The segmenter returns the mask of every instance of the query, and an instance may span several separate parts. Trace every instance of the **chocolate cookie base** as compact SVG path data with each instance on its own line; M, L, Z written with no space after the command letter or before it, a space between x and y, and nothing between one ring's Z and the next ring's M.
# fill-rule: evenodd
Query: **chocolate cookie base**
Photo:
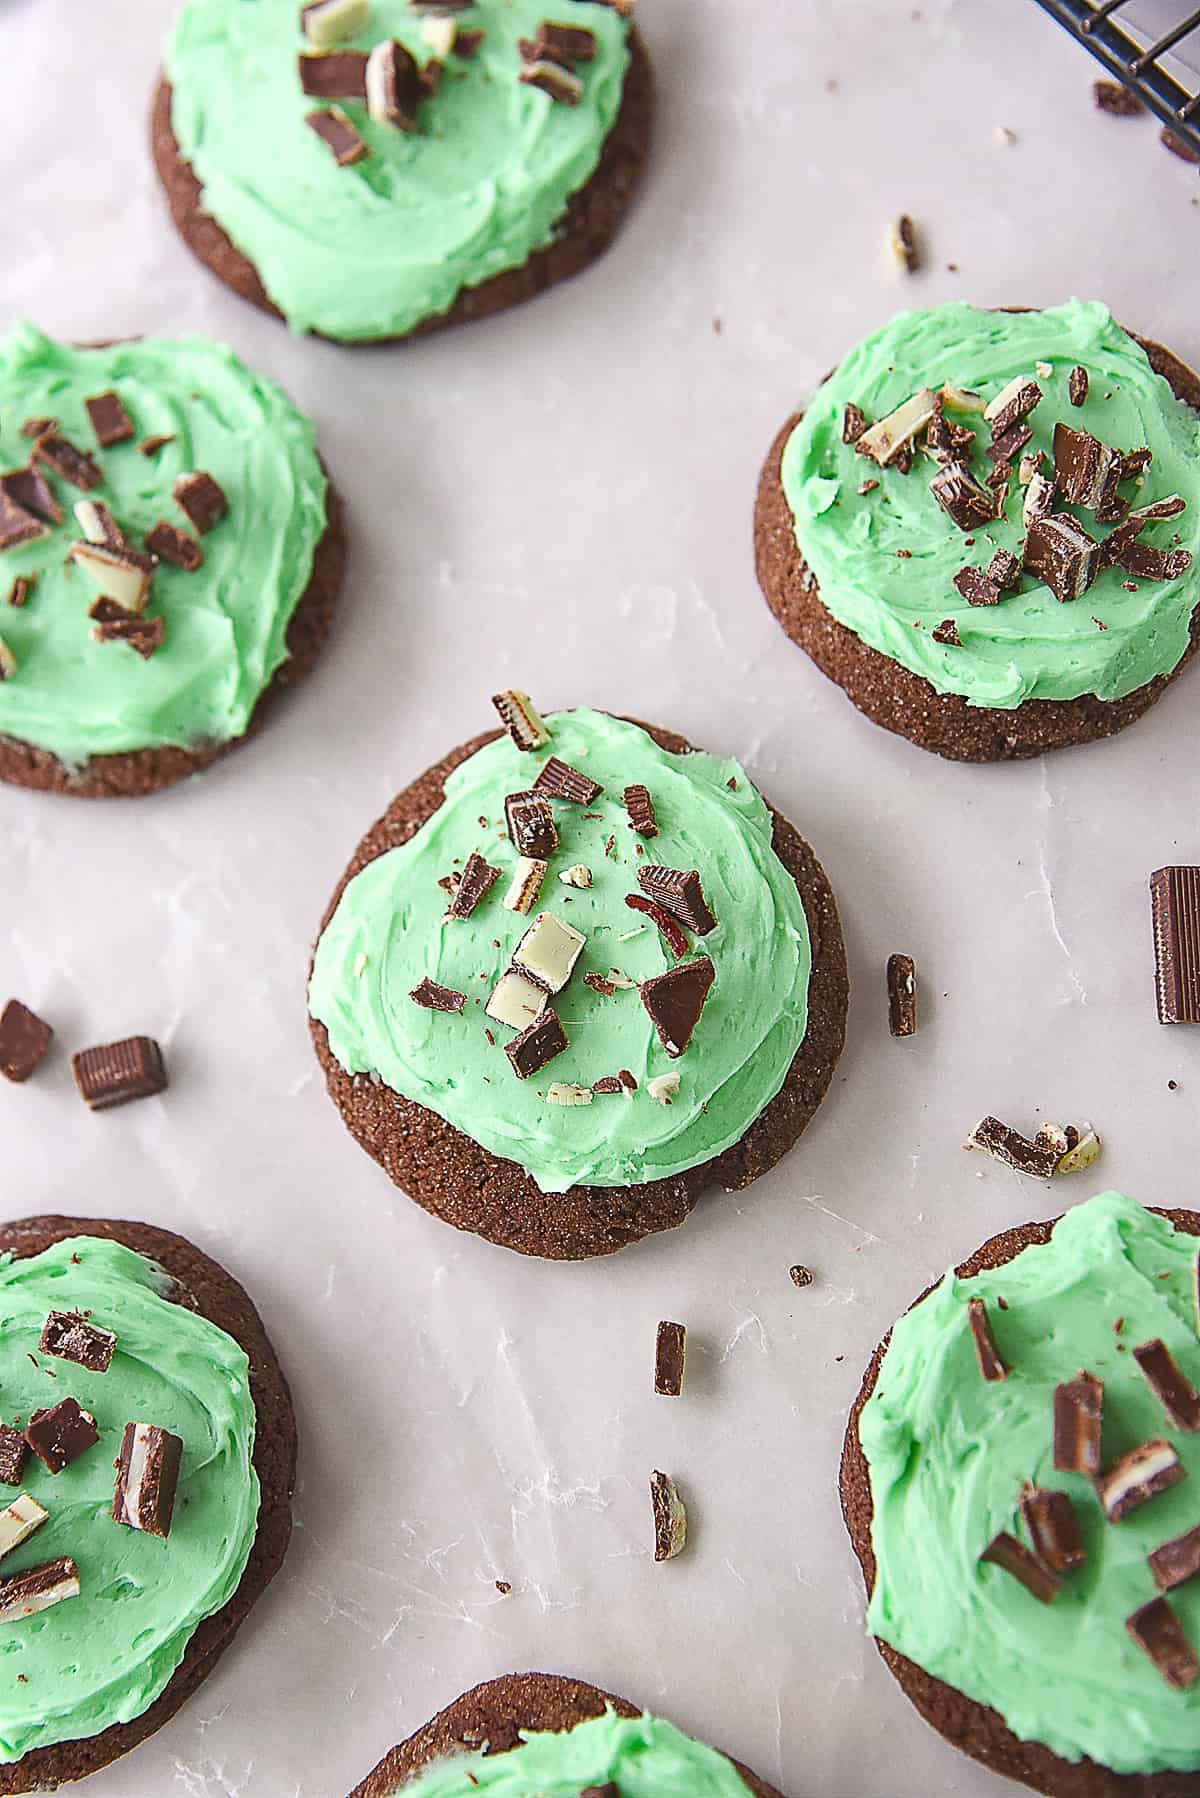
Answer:
M929 1673L878 1638L875 1644L894 1677L917 1710L951 1745L1001 1774L1031 1787L1045 1798L1200 1798L1200 1771L1121 1775L1091 1760L1067 1761L1042 1744L1018 1739L996 1710L976 1702ZM859 1440L859 1421L864 1407L874 1390L891 1332L873 1353L850 1416L841 1462L840 1487L843 1516L870 1597L877 1570L871 1538L873 1504L868 1465ZM1003 1266L1028 1246L1048 1242L1054 1222L1031 1223L995 1235L954 1271L963 1278ZM1200 1237L1200 1213L1169 1208L1160 1212L1181 1232ZM930 1286L914 1303L912 1309L930 1294Z
M803 414L795 413L773 442L759 480L754 527L756 570L765 599L785 631L872 721L947 759L974 762L1029 758L1053 749L1110 737L1144 715L1200 649L1200 604L1193 612L1189 645L1177 667L1117 700L1105 701L1091 694L1064 701L1030 699L1011 709L972 706L960 695L938 693L928 681L867 644L826 609L797 543L794 519L782 486L781 462L785 444ZM1161 345L1137 337L1156 372L1164 377L1180 400L1200 412L1200 377Z
M609 1705L623 1718L641 1715L639 1707L585 1683L555 1675L530 1673L507 1675L481 1684L458 1699L421 1729L391 1750L349 1798L393 1798L404 1782L439 1757L486 1749L495 1755L521 1749L520 1731L568 1731L579 1723L602 1714ZM730 1761L755 1798L782 1798L779 1792L737 1761Z
M50 1790L93 1773L131 1750L166 1723L205 1679L282 1563L291 1533L291 1497L295 1481L296 1425L287 1383L255 1307L239 1282L182 1236L142 1223L48 1215L31 1217L0 1225L0 1251L21 1259L39 1253L64 1238L82 1234L116 1241L156 1262L178 1283L177 1301L212 1321L239 1343L250 1360L249 1380L257 1418L253 1460L262 1491L256 1536L239 1586L223 1608L200 1623L187 1645L182 1661L159 1696L140 1716L91 1736L39 1748L0 1768L1 1796Z
M229 741L186 749L168 746L90 756L79 768L71 769L51 752L0 734L0 780L20 786L90 799L142 797L207 768L258 732L280 695L309 672L317 660L329 630L342 581L345 557L344 509L332 482L327 488L327 526L315 550L311 578L294 611L286 635L288 656L260 697L244 734ZM134 653L114 644L110 653Z
M574 1186L564 1193L545 1194L520 1166L490 1153L440 1117L367 1076L346 1074L331 1052L325 1027L310 1017L310 1028L331 1096L353 1136L413 1200L445 1222L522 1253L553 1259L581 1259L613 1252L645 1236L681 1224L707 1187L741 1190L766 1171L795 1143L824 1097L843 1046L849 990L843 937L833 893L818 860L790 823L772 809L774 851L796 883L805 909L813 950L807 1032L779 1092L736 1144L719 1156L675 1176L629 1187ZM500 733L492 730L459 747L402 792L363 839L337 887L320 926L324 931L349 881L373 859L408 840L443 803L445 780L454 769ZM691 746L674 733L642 725L656 743L675 754L686 754Z
M602 148L599 163L586 185L570 198L551 242L533 253L525 263L461 291L446 312L423 320L411 331L384 338L333 339L345 343L390 343L422 335L449 325L471 322L537 296L549 287L578 273L607 249L633 197L648 154L654 121L654 86L651 65L643 42L635 27L629 37L630 58L619 112ZM180 150L171 125L171 85L162 75L152 103L151 152L176 228L194 255L236 294L277 317L284 316L269 297L254 263L240 250L203 206L203 188Z

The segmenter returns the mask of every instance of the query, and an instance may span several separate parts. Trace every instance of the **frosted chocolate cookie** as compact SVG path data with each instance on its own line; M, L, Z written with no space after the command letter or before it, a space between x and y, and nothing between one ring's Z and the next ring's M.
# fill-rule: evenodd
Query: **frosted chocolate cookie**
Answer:
M842 1507L870 1596L867 1623L889 1668L920 1713L956 1747L1050 1798L1181 1798L1200 1793L1200 1520L1200 1340L1197 1335L1196 1276L1200 1215L1187 1211L1152 1212L1111 1191L1081 1205L1054 1224L1029 1224L996 1236L913 1305L873 1356L847 1432L841 1472Z
M781 1798L776 1790L743 1766L681 1732L675 1726L581 1681L531 1672L504 1676L474 1688L389 1753L349 1798L472 1798L477 1791L499 1798L582 1798L629 1794L631 1798L715 1798Z
M566 1259L605 1253L683 1220L706 1187L744 1188L791 1147L823 1098L843 1043L848 988L842 936L833 895L819 863L795 830L759 796L738 763L695 752L676 735L589 710L560 712L544 723L522 694L497 698L512 728L467 742L399 795L361 844L326 911L308 992L312 1032L331 1095L352 1133L409 1196L444 1220L526 1253Z
M282 1562L290 1534L296 1439L289 1389L247 1293L224 1270L183 1239L149 1225L49 1216L0 1225L0 1600L5 1676L0 1683L0 1794L37 1792L86 1776L133 1748L167 1721L209 1672Z
M189 0L168 43L152 121L153 154L177 227L193 252L231 289L302 330L347 342L403 338L433 326L483 317L573 274L606 248L635 190L652 132L653 92L648 57L630 18L629 0L485 0L421 5L399 0Z
M313 666L329 626L341 578L343 555L340 509L317 454L313 426L274 384L248 370L228 349L204 339L140 339L91 349L61 345L24 323L0 338L0 779L89 798L148 794L209 765L258 726L269 699Z
M974 761L1016 758L1111 735L1144 713L1196 652L1200 588L1193 556L1200 538L1200 379L1164 348L1129 335L1100 304L1074 302L1042 312L994 312L958 303L901 315L855 348L774 442L760 480L755 525L756 563L764 595L786 631L872 720L947 758Z

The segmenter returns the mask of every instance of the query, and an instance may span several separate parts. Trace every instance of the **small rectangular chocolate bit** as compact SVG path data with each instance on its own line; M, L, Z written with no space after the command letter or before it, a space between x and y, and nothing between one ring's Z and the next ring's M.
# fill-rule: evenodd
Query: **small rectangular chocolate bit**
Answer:
M989 1383L1006 1381L1009 1371L996 1346L992 1333L985 1301L979 1297L971 1297L967 1303L967 1318L981 1375Z
M593 1785L583 1788L580 1794L580 1798L620 1798L620 1792L615 1782L608 1781L601 1785Z
M0 481L0 550L5 550L49 534L46 524L13 498L4 479Z
M888 235L888 247L895 265L905 273L912 274L918 272L921 267L920 247L912 218L907 214L900 214L890 223Z
M596 36L591 29L543 19L538 29L538 44L557 59L564 59L571 65L581 61L585 62L593 60L596 54Z
M1126 1629L1133 1640L1151 1660L1166 1682L1176 1690L1188 1690L1200 1676L1200 1663L1182 1626L1166 1598L1160 1596L1141 1607L1126 1620Z
M979 1560L995 1564L1015 1578L1041 1603L1049 1604L1057 1597L1061 1584L1059 1577L1028 1548L1008 1532L1000 1532L982 1553Z
M32 464L10 471L0 477L0 488L18 505L47 524L61 524L64 519L64 512L44 472Z
M143 658L148 660L162 644L165 639L165 621L161 616L147 617L128 610L109 597L100 597L89 610L89 617L95 621L92 635L98 642L124 642Z
M174 526L168 521L161 518L143 540L146 551L162 560L189 572L195 572L203 563L203 553L201 547L190 535Z
M1167 1592L1189 1581L1200 1573L1200 1525L1164 1543L1146 1557L1157 1588L1161 1592Z
M520 855L546 861L558 846L559 838L550 804L531 790L507 795L504 801L505 822L508 836Z
M513 954L512 963L514 970L531 978L533 982L549 993L557 993L567 984L586 942L586 936L551 912L541 912L522 937Z
M20 435L25 438L36 439L56 429L58 420L49 416L29 417L23 422L20 428Z
M1053 447L1056 487L1063 500L1087 509L1095 509L1101 500L1107 479L1112 469L1123 465L1119 453L1087 432L1076 430L1059 421L1054 428Z
M1003 596L1001 590L984 571L972 566L965 566L954 575L952 583L959 595L972 606L989 606L999 604Z
M672 1477L656 1469L652 1474L650 1484L654 1530L654 1558L657 1563L677 1556L686 1546L687 1534L687 1518L685 1506Z
M67 1396L51 1408L35 1410L24 1432L25 1443L42 1462L51 1474L57 1475L99 1440L94 1418L80 1407L74 1397Z
M125 1424L117 1468L111 1516L116 1522L164 1539L169 1536L183 1452L182 1439L159 1426L132 1421Z
M487 863L483 857L475 852L471 852L467 859L445 915L447 919L464 919L470 916L501 874L499 869Z
M466 1003L466 995L424 977L415 989L410 992L409 998L422 1008L443 1013L462 1013Z
M349 99L366 100L366 82L367 58L365 53L343 50L299 54L298 65L302 92L308 97L320 99Z
M1133 1356L1172 1425L1185 1432L1200 1431L1200 1397L1188 1381L1164 1342L1160 1339L1154 1339L1132 1348Z
M1200 1024L1200 866L1168 866L1155 871L1150 878L1154 945L1156 962L1156 994L1158 1017L1161 1024Z
M987 456L999 470L1000 465L1013 463L1032 439L1033 434L1031 428L1023 422L1018 421L1001 434L995 436L985 452Z
M88 491L102 483L102 471L92 458L74 447L66 438L54 431L36 439L32 452L33 458L43 463L62 479L82 490Z
M1059 1384L1054 1391L1053 1414L1053 1466L1058 1471L1078 1473L1095 1480L1101 1470L1104 1384L1089 1373L1081 1371L1075 1380Z
M915 1034L917 1027L917 993L915 963L911 957L902 953L894 953L888 957L886 972L888 999L889 1032L894 1037L908 1037Z
M80 1585L76 1563L69 1557L61 1557L48 1563L0 1578L0 1623L31 1616L63 1600L80 1595Z
M1121 460L1121 472L1120 479L1124 481L1136 478L1149 468L1153 460L1153 452L1147 447L1143 446L1126 452Z
M1027 376L1019 375L1011 380L984 409L984 418L989 423L993 440L1002 437L1014 426L1022 422L1041 402L1043 393L1037 382Z
M211 530L227 511L227 497L216 480L207 471L192 471L180 475L174 484L173 498L201 534Z
M957 526L966 533L971 533L993 520L995 513L994 495L981 483L963 463L951 462L941 467L930 483L930 489L938 503Z
M705 899L699 870L681 870L654 864L641 863L637 870L638 883L645 893L697 936L705 936L716 928L717 921Z
M995 552L987 569L988 579L1003 591L1013 590L1019 585L1020 575L1020 562L1013 553L1000 547Z
M1110 1522L1118 1523L1142 1504L1179 1483L1186 1477L1186 1470L1172 1444L1160 1437L1141 1444L1104 1469L1096 1480L1096 1492Z
M117 1342L116 1333L92 1324L85 1316L77 1312L50 1311L38 1342L41 1352L79 1365L92 1372L106 1373L111 1365Z
M1068 377L1068 397L1072 406L1081 407L1086 401L1089 390L1089 377L1087 369L1081 365L1075 365L1071 370Z
M161 1093L169 1083L160 1048L155 1040L147 1036L134 1036L80 1051L72 1057L72 1071L80 1093L91 1110L102 1110Z
M568 1047L568 1040L558 1015L552 1008L547 1007L540 1016L504 1047L517 1078L525 1080L538 1072Z
M547 870L547 863L543 860L522 855L517 862L508 891L502 898L504 909L527 915L539 898Z
M690 943L685 931L673 915L655 900L639 893L626 895L625 902L627 907L651 918L659 932L668 951L677 960L687 954L690 948Z
M686 1327L682 1324L665 1320L658 1323L656 1338L654 1385L655 1393L662 1396L679 1396L682 1392L685 1374L686 1356Z
M84 399L84 403L98 443L103 449L134 438L134 425L119 396L114 390Z
M1178 579L1186 573L1192 562L1191 552L1184 548L1163 549L1136 541L1126 548L1120 558L1121 565L1132 578L1158 581Z
M852 402L847 402L844 408L843 417L842 440L845 445L855 444L867 428L867 418L862 409Z
M555 756L550 756L542 766L532 786L532 791L541 796L559 799L582 805L590 805L603 790L602 785L586 774L572 767Z
M523 63L518 78L522 84L533 86L547 94L552 101L572 106L578 105L583 91L583 84L578 76L555 61L544 57L533 62Z
M10 606L17 609L24 607L37 579L36 573L27 575L20 575L15 577L9 590L6 603Z
M488 1017L515 1030L523 1030L543 1014L549 998L544 988L510 968L498 981L485 1007L485 1012Z
M1091 585L1099 571L1099 545L1070 514L1051 513L1030 522L1024 549L1024 566L1050 589L1060 601L1066 603L1078 599Z
M492 695L492 702L517 749L528 752L543 747L550 742L552 734L527 693L514 689Z
M0 1015L0 1073L11 1082L19 1083L28 1079L37 1068L47 1051L53 1034L51 1027L17 999L9 999Z
M138 453L147 458L157 455L160 450L177 439L173 434L160 434L150 436L138 444Z
M419 65L409 50L397 40L384 40L373 47L365 63L364 88L369 115L372 119L411 134L419 129L419 107L426 93Z
M12 1552L33 1534L47 1519L49 1513L32 1495L23 1493L0 1511L0 1561Z
M1049 1179L1054 1172L1058 1157L1052 1148L1043 1142L1031 1141L996 1118L989 1116L984 1118L971 1134L967 1146L980 1149L1020 1172L1039 1178Z
M643 784L633 784L625 787L623 794L623 803L627 812L630 828L645 839L658 836L658 828L653 801L648 789Z
M17 1429L5 1424L0 1424L0 1483L15 1487L21 1485L28 1452L28 1446L22 1433Z
M1131 521L1136 520L1144 523L1156 520L1161 520L1176 516L1185 511L1187 503L1181 495L1173 494L1134 509L1129 516Z
M1059 1574L1071 1571L1082 1565L1086 1557L1073 1504L1067 1492L1053 1489L1039 1489L1028 1484L1022 1491L1020 1502L1021 1513L1039 1560L1053 1572Z
M639 994L662 1046L669 1057L678 1058L686 1051L715 978L715 970L710 958L700 957L653 976L640 984Z

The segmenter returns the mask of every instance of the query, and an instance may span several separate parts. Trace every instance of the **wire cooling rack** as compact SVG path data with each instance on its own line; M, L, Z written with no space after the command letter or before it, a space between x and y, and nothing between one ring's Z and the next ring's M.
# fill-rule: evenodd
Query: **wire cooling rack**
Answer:
M1131 22L1126 11L1132 0L1038 0L1038 4L1084 45L1104 68L1142 101L1185 144L1200 156L1200 75L1192 75L1179 58L1186 51L1200 56L1200 9L1174 7L1185 14L1155 34ZM1170 69L1163 63L1170 57Z

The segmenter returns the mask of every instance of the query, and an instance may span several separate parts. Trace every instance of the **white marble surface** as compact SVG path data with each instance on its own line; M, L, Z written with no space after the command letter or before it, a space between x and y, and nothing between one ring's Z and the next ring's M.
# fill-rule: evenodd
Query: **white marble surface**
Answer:
M662 90L657 150L641 203L606 261L530 308L413 347L361 353L297 341L217 288L171 234L144 152L144 118L169 0L0 0L5 221L1 312L76 337L189 328L225 338L310 407L349 505L353 550L342 615L319 671L254 745L181 791L115 809L0 789L0 981L54 1021L60 1046L35 1082L0 1094L4 1208L139 1216L184 1231L243 1278L259 1302L292 1381L302 1434L296 1537L286 1568L204 1691L153 1741L91 1782L97 1798L340 1798L385 1748L474 1681L526 1665L577 1673L624 1691L746 1759L793 1798L991 1798L1000 1782L942 1745L904 1704L863 1633L861 1584L839 1521L834 1482L844 1418L872 1345L925 1281L992 1232L1112 1183L1152 1203L1194 1200L1200 1037L1154 1021L1145 881L1163 861L1200 858L1192 738L1198 674L1118 741L1007 769L950 767L869 726L781 635L757 593L749 548L753 482L776 425L850 343L900 305L963 295L988 304L1102 296L1125 321L1200 362L1194 281L1200 180L1159 148L1153 126L1094 114L1089 61L1028 0L757 0L643 0ZM322 1092L304 1022L308 946L328 893L360 832L404 781L489 720L488 694L515 681L546 705L593 702L654 718L743 761L822 855L843 907L854 987L848 1047L828 1100L798 1149L747 1195L708 1200L679 1233L581 1267L529 1263L435 1223L402 1198L350 1140ZM1095 1120L1106 1150L1094 1174L1053 1193L961 1153L962 1133L989 1109L1029 1128L1041 1117ZM71 1090L67 1049L138 1029L161 1037L174 1080L166 1098L93 1118ZM660 1568L649 1557L646 1480L652 1466L672 1469L692 1505L688 1556ZM902 946L922 969L923 1029L907 1044L886 1035L881 965ZM692 1378L680 1403L650 1395L653 1328L661 1315L689 1323ZM888 217L911 211L929 244L929 271L900 287L881 254ZM788 1283L795 1260L819 1275L807 1292Z

